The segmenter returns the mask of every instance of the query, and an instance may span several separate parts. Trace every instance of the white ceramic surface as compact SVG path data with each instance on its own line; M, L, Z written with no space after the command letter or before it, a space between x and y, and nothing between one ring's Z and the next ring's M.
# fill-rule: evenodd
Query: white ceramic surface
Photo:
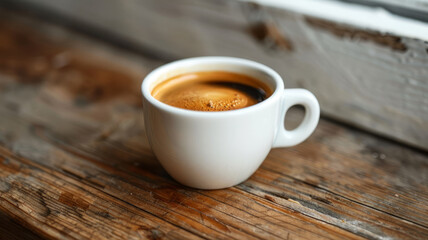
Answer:
M284 89L284 83L280 76L269 67L249 60L227 57L200 57L181 60L159 67L146 76L142 84L144 115L146 131L150 143L155 155L169 174L180 183L191 187L203 189L217 189L229 187L243 182L254 173L266 157L272 147L288 147L298 144L306 139L313 131L318 123L320 110L318 102L312 93L303 89ZM152 89L157 84L173 76L187 72L210 71L214 70L231 71L252 76L268 84L274 91L271 97L260 103L243 109L220 112L206 112L186 110L170 106L159 101L151 96ZM292 106L301 103L306 109L306 114L300 126L288 132L284 127L284 118L287 110Z

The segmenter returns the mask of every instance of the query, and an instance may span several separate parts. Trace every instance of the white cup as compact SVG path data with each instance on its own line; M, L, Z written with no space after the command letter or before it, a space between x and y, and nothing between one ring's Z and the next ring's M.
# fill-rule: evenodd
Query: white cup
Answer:
M173 62L159 67L146 76L142 84L144 115L146 131L150 144L155 155L169 174L180 183L191 187L203 189L215 189L226 188L241 183L251 176L261 164L268 154L271 148L293 146L302 142L312 133L318 123L320 111L318 102L312 93L304 89L284 89L284 83L280 76L272 69L259 63L243 59L227 57L198 57ZM252 106L236 110L217 112L192 111L171 106L157 100L151 94L152 89L159 83L177 75L185 73L216 70L240 73L252 76L267 84L274 92L269 98ZM302 122L296 129L289 131L284 128L284 120L287 110L294 105L303 105L306 110L305 116Z

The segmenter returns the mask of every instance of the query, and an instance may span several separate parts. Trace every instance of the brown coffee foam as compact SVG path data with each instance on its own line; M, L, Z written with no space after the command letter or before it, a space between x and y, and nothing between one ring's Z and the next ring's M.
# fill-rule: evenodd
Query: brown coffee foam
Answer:
M241 74L226 72L216 71L214 72L202 72L180 75L167 80L159 84L153 89L152 94L156 99L169 105L181 108L199 111L223 111L239 109L256 104L259 102L243 90L231 87L229 83L234 84L241 84L252 87L256 89L262 89L266 93L267 97L271 95L271 90L262 82L251 77Z

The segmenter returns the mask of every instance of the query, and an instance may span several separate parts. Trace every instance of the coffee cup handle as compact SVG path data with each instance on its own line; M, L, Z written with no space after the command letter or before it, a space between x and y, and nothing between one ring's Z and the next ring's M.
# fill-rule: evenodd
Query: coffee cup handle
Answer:
M296 145L302 142L310 136L316 127L318 123L320 115L320 109L318 101L312 93L304 89L284 89L281 101L282 102L280 119L276 137L273 144L273 148L280 147L287 147ZM305 109L305 115L303 120L298 127L290 131L285 129L284 124L285 117L287 112L292 105L302 105Z

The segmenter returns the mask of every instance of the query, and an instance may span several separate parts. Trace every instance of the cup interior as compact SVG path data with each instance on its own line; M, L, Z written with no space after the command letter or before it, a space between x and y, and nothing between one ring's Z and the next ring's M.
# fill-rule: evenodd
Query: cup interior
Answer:
M229 60L214 59L208 62L207 59L187 59L182 62L180 61L170 64L163 66L166 68L161 72L159 72L151 82L149 86L150 93L156 85L166 80L178 75L190 73L194 72L217 71L224 71L238 73L250 76L255 78L267 84L270 89L274 92L277 87L277 83L271 74L262 69L255 67L246 63L249 60L243 60L239 59L239 61ZM186 61L191 60L193 61Z
M150 102L163 105L151 95L151 93L155 86L166 80L178 75L196 72L213 71L224 71L243 74L256 78L266 84L273 92L271 96L261 103L268 101L272 98L276 97L284 87L281 77L272 69L262 64L244 59L228 57L198 57L196 58L192 58L181 60L164 65L156 69L145 78L142 85L142 90L143 94Z

